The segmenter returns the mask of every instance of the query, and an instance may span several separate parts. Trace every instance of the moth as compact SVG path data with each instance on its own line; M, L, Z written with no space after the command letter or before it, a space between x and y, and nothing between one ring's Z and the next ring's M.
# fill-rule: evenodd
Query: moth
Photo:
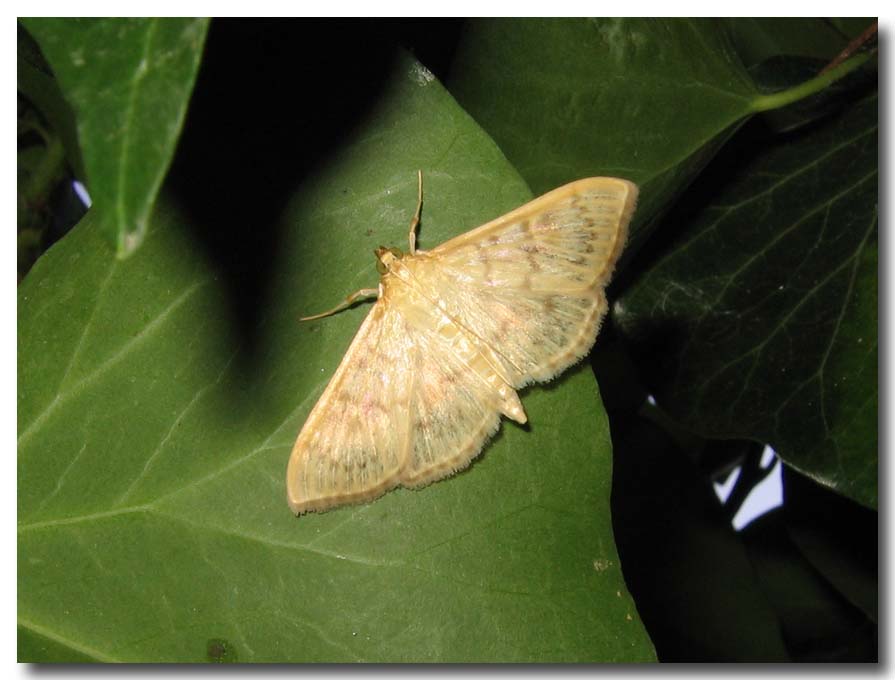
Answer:
M501 414L523 425L528 418L516 391L530 383L548 381L582 358L591 349L608 307L604 290L623 247L639 189L624 178L598 177L579 180L554 190L490 222L426 251L415 248L422 206L422 176L420 172L418 204L410 226L408 252L381 246L374 251L380 276L378 288L357 290L332 310L302 319L306 321L327 316L370 296L377 299L296 440L287 467L287 500L294 514L369 501L398 486L419 488L465 469L499 427Z

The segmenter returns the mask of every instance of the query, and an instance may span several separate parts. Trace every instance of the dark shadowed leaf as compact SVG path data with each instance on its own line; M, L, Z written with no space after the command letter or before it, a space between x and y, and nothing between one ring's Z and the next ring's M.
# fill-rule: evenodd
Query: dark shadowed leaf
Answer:
M877 513L845 498L791 470L786 470L784 480L786 501L784 512L789 534L793 542L816 571L821 575L845 598L864 613L869 621L879 621L879 596L878 579L879 557L879 526Z
M812 58L828 63L855 37L873 23L875 19L854 17L839 20L819 17L755 17L751 18L725 18L720 20L744 64L749 67L779 56Z
M101 213L96 219L118 256L127 256L140 245L147 227L148 219L175 148L199 64L208 23L205 19L56 19L34 18L21 20L38 42L58 81L64 95L74 109L89 191Z
M791 131L841 112L861 93L875 88L877 77L876 59L868 59L863 67L855 70L846 76L789 106L762 113L763 121L777 133ZM782 56L770 58L750 68L750 74L762 91L769 93L784 91L807 81L820 72L828 62L811 58ZM861 59L870 55L861 55Z
M690 459L697 451L683 451L670 435L654 422L656 408L645 407L623 436L618 438L613 420L616 463L613 472L613 521L627 581L662 662L784 662L790 660L775 612L765 598L748 555L712 489Z
M771 513L754 521L742 531L742 538L765 599L775 611L791 660L799 662L856 662L877 660L877 625L842 595L797 548L777 513Z
M75 117L70 105L65 99L57 81L34 40L21 25L17 23L17 90L28 99L43 118L52 131L61 139L69 165L79 174L83 175L83 164L78 143Z
M770 443L789 465L868 506L877 506L877 97L867 96L835 120L777 140L746 138L719 160L715 176L700 185L702 200L669 216L669 224L681 228L680 236L657 263L647 268L614 307L615 317L623 333L640 347L644 374L663 406L704 436L725 438L742 437Z
M99 209L40 260L19 289L18 605L21 648L51 659L145 661L643 661L655 656L624 583L609 521L611 454L608 425L591 371L579 368L547 388L532 388L523 396L531 427L507 425L470 470L419 492L398 490L371 504L294 518L285 503L285 466L295 435L337 366L367 309L360 306L323 321L299 325L298 316L330 307L351 291L377 282L372 249L380 243L403 246L416 200L416 168L425 171L426 199L420 240L427 248L526 201L529 190L492 142L420 64L401 57L375 108L309 183L298 186L284 220L290 227L262 318L262 348L248 358L227 332L225 288L190 239L177 210L159 205L142 249L124 261L101 254Z

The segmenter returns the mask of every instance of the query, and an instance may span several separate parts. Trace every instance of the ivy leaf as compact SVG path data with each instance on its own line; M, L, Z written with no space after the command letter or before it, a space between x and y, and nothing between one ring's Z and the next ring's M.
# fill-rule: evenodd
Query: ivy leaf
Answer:
M722 200L721 206L731 206L728 231L716 235L710 203L698 222L707 233L701 250L682 248L672 269L623 272L639 282L615 309L632 339L648 332L656 343L642 362L664 358L663 369L645 377L669 401L662 404L706 436L747 437L773 442L790 463L802 469L809 459L814 474L866 503L875 504L876 466L864 453L877 440L866 424L875 411L875 389L852 393L840 380L823 383L837 373L864 385L876 345L875 316L868 313L875 297L875 279L867 280L875 266L875 195L872 180L840 197L835 207L844 211L850 199L863 207L824 233L807 267L771 267L763 252L777 232L793 226L837 192L823 181L846 187L863 173L876 172L875 137L862 137L860 162L840 148L834 170L823 155L852 134L846 130L827 131L826 142L805 138L804 165L779 145L769 158L757 157L749 167L755 186L740 177L745 190L730 186L735 196L761 191L779 177L792 179L761 201ZM815 94L868 61L867 55L851 60L839 73L818 77L781 93L762 94L746 71L728 36L729 24L712 20L574 19L557 21L501 20L473 21L461 40L449 85L460 101L492 135L536 192L587 175L608 174L626 176L641 184L641 201L624 265L641 249L653 224L739 126L756 112L776 110ZM826 347L819 338L812 351L761 345L760 369L741 362L729 367L722 377L734 396L726 400L712 368L740 359L744 350L758 348L766 334L799 304L798 295L834 270L838 272L828 289L841 297L821 313L816 304L798 306L803 313L820 315L822 323L834 323L839 311L853 310L857 318L844 314L837 343L864 341L872 354L862 357L833 344L822 372L818 373ZM749 293L778 278L793 298L783 304L776 298L757 308ZM786 413L786 425L776 423L776 410L804 380L816 397L787 401L789 410L801 405L804 414ZM756 258L744 285L732 285L721 305L712 297L751 255ZM662 322L680 297L692 306L682 321L678 312L671 326ZM855 274L856 300L847 299L847 267L861 263ZM834 415L820 406L820 389L842 409ZM692 322L705 312L700 336L685 343ZM754 44L750 54L769 59L777 47ZM798 231L803 245L819 227L810 221ZM737 35L741 52L756 35L747 29ZM812 175L813 161L830 170L823 179ZM652 335L657 327L682 334L669 339ZM686 210L661 224L670 226L691 216ZM793 359L784 381L774 371ZM780 206L778 196L791 191L789 204ZM868 409L857 421L849 420L855 409ZM837 241L840 229L858 240ZM784 26L775 35L792 34L793 26ZM738 145L728 160L750 147ZM741 298L732 299L730 290L741 290ZM715 276L714 290L704 281ZM798 250L776 253L796 257ZM752 320L747 333L740 325Z
M684 188L751 111L758 93L718 23L709 20L583 19L547 20L503 19L472 21L463 36L451 72L448 88L497 142L537 194L578 178L596 175L622 176L641 185L640 203L633 228L632 243L646 236L638 231Z
M806 76L807 82L782 94L767 95L757 87L729 36L730 22L708 19L506 19L470 21L462 36L452 67L448 88L501 147L537 194L573 180L594 175L622 176L640 185L640 202L622 265L641 248L657 219L746 120L756 112L779 109L820 90L862 64L860 58L825 79ZM758 29L739 32L737 47L745 51L746 42L767 40ZM763 44L750 52L765 54L772 50ZM838 41L844 46L848 40L843 34ZM804 20L803 29L815 26Z
M724 18L720 20L736 49L737 53L748 68L781 56L810 58L828 63L843 49L848 42L873 23L874 19L851 17L843 19L835 19L816 17L743 17L737 18Z
M202 52L208 21L203 19L107 19L34 18L21 20L38 42L76 116L78 134L92 200L100 211L99 225L120 258L128 256L142 243L150 214L178 139Z
M110 260L97 251L102 215L98 208L38 262L19 290L19 396L18 519L20 660L218 661L654 661L654 652L624 585L610 525L611 452L608 425L592 375L584 368L523 396L531 427L508 424L469 470L420 491L396 490L373 503L295 518L285 503L285 466L297 432L337 366L367 309L362 305L320 322L299 325L297 317L332 306L349 292L377 281L372 248L381 243L403 246L416 201L416 168L423 168L426 190L420 243L427 248L524 202L531 193L497 148L418 62L400 57L369 114L311 181L298 186L282 222L289 225L262 320L263 347L249 357L228 337L225 290L175 207L159 204L143 247L128 260Z
M746 138L719 161L714 177L701 185L703 199L669 216L669 222L683 225L683 231L657 263L645 269L613 308L622 332L638 347L645 377L656 391L660 404L702 435L723 438L742 437L770 443L790 466L868 506L877 507L877 227L878 223L877 98L874 93L824 125L770 140Z
M45 61L36 43L21 24L17 24L17 89L30 101L43 117L51 129L60 139L66 154L66 159L76 173L83 175L83 164L77 139L76 123L72 109L60 90L59 85Z

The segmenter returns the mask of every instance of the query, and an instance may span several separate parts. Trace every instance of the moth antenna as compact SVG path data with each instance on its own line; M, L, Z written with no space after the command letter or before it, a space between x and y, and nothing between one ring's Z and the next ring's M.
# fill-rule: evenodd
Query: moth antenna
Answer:
M416 230L420 221L423 198L422 171L418 169L418 202L416 210L409 229L409 254L412 255L416 253Z

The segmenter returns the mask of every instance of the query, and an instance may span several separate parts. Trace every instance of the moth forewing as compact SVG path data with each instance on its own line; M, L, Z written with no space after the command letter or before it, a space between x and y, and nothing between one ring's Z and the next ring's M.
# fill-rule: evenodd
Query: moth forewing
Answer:
M316 510L324 510L338 505L368 501L397 485L399 474L406 464L409 438L409 409L412 373L410 365L412 350L403 321L395 309L383 297L374 306L357 333L343 359L308 418L293 447L287 470L287 500L295 514Z
M549 192L510 212L441 244L430 252L436 255L469 247L480 248L491 244L510 243L528 240L539 235L532 235L529 229L533 221L562 230L570 228L573 233L583 226L582 235L586 237L585 244L594 243L593 261L604 264L602 268L594 270L594 281L607 281L625 243L628 225L635 208L639 191L637 186L628 180L608 177L595 177L575 181ZM542 232L540 238L549 238L550 234ZM597 249L595 243L601 243L604 247ZM557 226L559 220L566 220Z
M604 290L621 251L638 194L636 185L616 178L586 178L558 188L509 213L426 252L413 250L421 199L412 223L409 253L383 248L377 250L381 274L379 298L299 435L286 472L289 504L296 514L371 500L396 486L420 487L467 467L498 428L501 414L523 423L527 419L515 390L530 382L550 380L590 351L607 308Z

